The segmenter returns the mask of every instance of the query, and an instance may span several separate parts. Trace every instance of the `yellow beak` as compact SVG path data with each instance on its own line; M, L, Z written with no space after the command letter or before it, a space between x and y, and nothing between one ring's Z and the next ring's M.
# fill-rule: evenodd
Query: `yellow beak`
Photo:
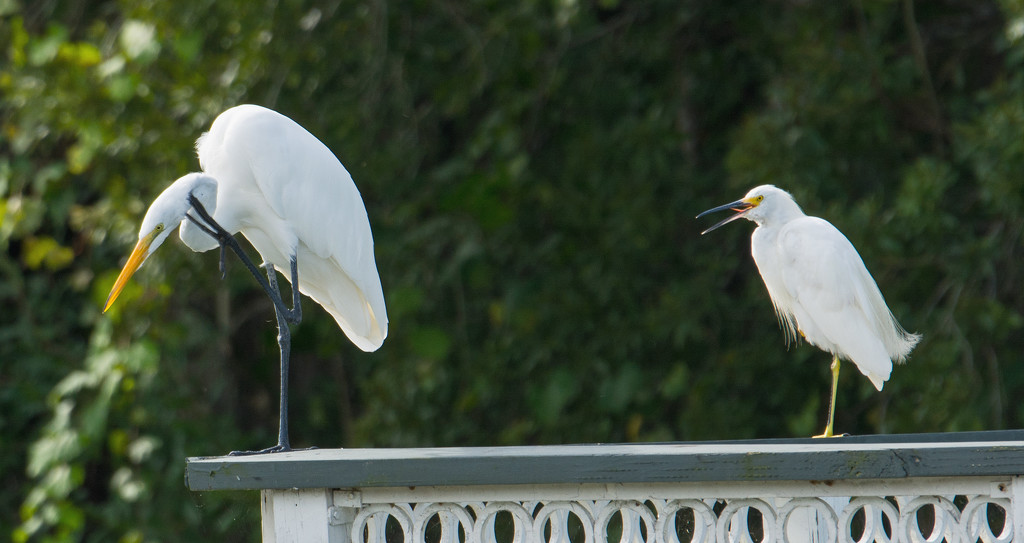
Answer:
M141 266L149 252L149 247L155 237L151 234L141 239L133 250L120 274L115 282L111 291L108 297L103 311L106 312L111 306L131 277L137 270Z

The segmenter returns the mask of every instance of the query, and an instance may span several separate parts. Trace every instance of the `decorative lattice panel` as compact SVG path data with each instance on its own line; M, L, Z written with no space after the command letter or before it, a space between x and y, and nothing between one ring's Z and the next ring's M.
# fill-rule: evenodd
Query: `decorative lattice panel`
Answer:
M804 497L794 498L681 499L614 500L512 501L366 504L359 509L351 525L352 541L371 543L545 542L550 543L650 543L798 541L845 542L963 542L1008 543L1013 541L1013 522L1009 498L984 496L922 496L831 498Z

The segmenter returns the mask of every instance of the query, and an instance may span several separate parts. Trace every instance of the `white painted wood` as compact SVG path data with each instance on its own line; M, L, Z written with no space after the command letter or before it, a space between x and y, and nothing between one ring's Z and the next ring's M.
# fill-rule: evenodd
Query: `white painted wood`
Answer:
M776 529L778 536L791 543L833 543L837 542L838 526L838 517L835 511L840 510L848 503L849 498L794 498L790 499L776 498L775 503L778 514Z
M1012 520L1013 532L1012 537L1019 541L1024 540L1024 474L1023 474L1012 479L1011 485L1012 504L1007 514L1012 516Z
M275 518L273 505L275 490L261 490L261 530L263 543L276 543L277 541L275 530Z
M812 481L794 481L763 483L716 482L706 483L688 483L544 485L465 485L418 487L378 487L359 489L361 503L456 502L483 501L520 502L525 499L538 501L601 500L659 499L704 499L712 496L719 499L747 498L752 496L785 497L832 497L924 495L943 488L956 489L955 494L971 494L1008 497L1011 477L946 477L890 480L854 481L835 481L828 485Z
M332 493L325 489L265 490L261 492L262 528L264 543L349 543L347 528L351 525L351 519L345 526L346 508L339 508L332 516ZM331 523L333 515L335 522Z
M737 446L680 445L622 446L580 446L545 448L434 449L377 451L382 459L358 461L365 453L349 451L294 456L274 455L259 462L210 459L199 459L194 474L208 474L222 488L234 488L236 481L274 479L270 486L348 468L364 471L329 480L364 481L339 488L289 488L261 491L264 542L277 543L672 543L764 542L769 543L912 543L941 542L1024 543L1024 438L1013 445L962 450L947 444L913 443L914 447L886 443L893 454L860 454L879 444L848 443L830 452L839 442L752 446L745 455L709 453ZM774 445L792 450L816 449L816 454L763 458ZM384 484L411 480L436 481L430 485ZM920 523L917 512L926 511L935 524ZM682 467L665 451L675 448ZM842 476L821 479L831 469ZM496 473L508 460L510 469Z
M862 484L853 499L773 496L779 489L768 483L745 497L717 498L714 485L704 486L704 500L652 498L639 486L633 499L593 500L584 498L587 489L577 488L577 496L564 500L546 500L541 487L518 487L519 498L511 501L497 500L478 489L473 495L482 501L432 501L426 496L405 495L402 502L378 503L364 492L338 491L352 507L328 506L328 491L266 491L264 511L265 541L360 542L381 543L385 541L458 543L467 541L489 543L497 539L494 520L502 511L515 521L512 541L524 543L603 543L610 540L620 543L677 543L676 516L686 512L690 526L688 540L749 542L762 540L812 543L843 541L982 541L986 543L1010 543L1021 530L1018 511L1024 493L1007 481L989 481L988 490L1009 489L1008 496L962 493L954 477L936 481L918 481L921 494L897 495L895 504L887 500L883 483L871 489ZM989 527L986 512L992 506L1007 512L1006 526ZM916 511L929 507L937 523L933 529L918 527ZM955 495L966 496L967 503L962 512L954 504ZM429 537L427 527L432 521L441 528ZM761 522L748 522L752 510L757 509ZM725 505L717 515L713 510L716 501ZM863 525L858 534L851 531L854 524ZM609 530L613 519L619 519L615 529Z
M336 504L328 508L328 538L331 543L351 543L351 531L354 520L359 510L353 507L343 507Z

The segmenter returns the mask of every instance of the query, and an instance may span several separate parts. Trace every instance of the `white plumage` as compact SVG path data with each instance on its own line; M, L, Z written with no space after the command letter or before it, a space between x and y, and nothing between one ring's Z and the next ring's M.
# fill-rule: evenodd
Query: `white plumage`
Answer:
M920 339L920 335L907 333L894 318L877 286L854 247L841 232L825 220L805 215L789 193L770 185L763 185L750 190L743 199L707 211L702 214L732 208L736 213L708 229L704 233L741 217L758 224L751 237L752 255L788 338L795 338L798 333L809 343L833 354L836 358L851 360L879 391L890 376L893 361L902 362ZM831 414L826 433L831 435ZM838 378L838 361L833 371Z
M218 242L184 217L189 210L188 194L195 195L217 223L231 234L240 232L267 262L290 279L290 259L296 257L300 290L327 310L352 342L365 352L379 349L387 334L387 319L383 294L374 258L372 234L362 199L347 170L323 143L288 117L257 105L241 105L221 113L196 143L202 173L187 174L170 185L151 205L140 228L139 242L106 302L108 309L127 280L180 222L180 238L194 251L205 251L218 247Z
M259 252L264 261L272 263L285 277L289 276L291 254L296 254L298 261L300 290L326 309L350 339L363 351L373 351L380 347L387 333L387 319L382 290L375 263L371 230L361 197L349 173L326 146L294 121L274 111L254 105L243 105L225 111L214 122L210 130L197 141L198 155L203 171L221 182L221 201L228 195L236 195L248 205L219 206L212 217L227 230L241 232ZM187 228L198 229L190 222L184 222L182 231L183 239ZM200 233L203 241L212 242L208 235Z

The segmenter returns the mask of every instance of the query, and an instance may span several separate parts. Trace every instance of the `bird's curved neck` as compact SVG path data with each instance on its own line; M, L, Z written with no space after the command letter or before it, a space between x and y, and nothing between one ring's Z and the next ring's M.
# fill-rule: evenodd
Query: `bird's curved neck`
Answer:
M199 202L209 215L216 217L217 205L217 180L205 174L192 173L185 176L176 181L175 185L180 184L181 195L184 199L185 212L197 217L192 207L192 198ZM181 227L180 236L183 242L195 251L205 251L218 246L217 241L206 232L188 220L184 220Z

